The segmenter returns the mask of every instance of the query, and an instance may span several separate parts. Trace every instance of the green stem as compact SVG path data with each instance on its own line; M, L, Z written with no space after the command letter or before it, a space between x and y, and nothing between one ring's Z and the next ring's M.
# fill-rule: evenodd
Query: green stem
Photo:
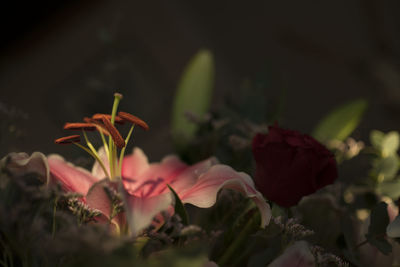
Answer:
M105 151L107 156L109 155L108 147L107 146L107 142L106 142L104 134L100 131L98 131L101 137Z
M109 148L109 154L110 174L110 179L112 180L115 176L115 170L114 166L116 158L116 151L113 151L117 149L116 148L114 144L111 136L109 136L109 144L108 142ZM111 124L114 125L116 115L119 103L122 98L122 95L118 93L115 93L114 96L114 101L112 109L111 118Z
M248 220L246 224L242 230L237 236L237 237L229 246L225 251L218 261L218 266L226 266L230 259L234 257L237 252L238 249L243 242L246 238L252 229L253 227L254 221L257 217L257 213L254 213L250 219Z
M74 142L73 144L77 145L80 148L84 150L88 153L97 161L98 161L106 176L109 177L108 173L103 163L98 156L97 153L95 154L89 149L85 147L78 143Z
M53 214L52 230L52 238L54 239L55 234L56 230L56 213L57 207L58 197L56 197L54 201Z
M135 126L135 124L133 124L129 131L127 136L125 140L125 147L123 147L120 153L119 162L119 175L122 179L122 163L126 148L129 141L132 133Z

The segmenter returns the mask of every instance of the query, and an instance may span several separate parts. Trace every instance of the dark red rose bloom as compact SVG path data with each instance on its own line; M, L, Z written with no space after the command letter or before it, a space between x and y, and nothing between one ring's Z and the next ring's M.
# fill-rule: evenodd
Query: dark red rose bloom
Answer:
M337 177L337 171L336 162L333 154L326 148L312 137L300 133L296 131L282 129L276 126L270 126L268 134L258 134L254 137L252 145L253 153L256 163L255 184L258 189L267 199L272 201L283 207L289 207L297 204L302 197L313 193L319 189L334 182Z

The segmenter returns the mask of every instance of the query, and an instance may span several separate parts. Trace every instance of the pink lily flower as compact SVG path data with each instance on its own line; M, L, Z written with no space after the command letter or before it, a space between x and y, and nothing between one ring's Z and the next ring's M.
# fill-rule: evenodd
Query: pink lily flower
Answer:
M271 217L270 207L265 201L260 192L255 189L254 184L250 176L241 172L237 172L229 166L218 164L215 158L208 159L191 166L186 165L175 156L167 156L159 163L149 163L147 158L141 149L135 148L132 154L124 157L121 170L125 200L127 221L132 234L137 235L142 230L150 225L156 215L165 210L172 210L174 199L166 184L172 187L183 203L188 203L201 208L208 208L215 204L219 190L223 188L230 188L241 192L246 196L254 200L261 213L261 226L264 227L268 224ZM61 157L57 155L49 155L48 162L50 169L51 179L60 182L65 190L79 193L84 196L83 200L88 206L99 210L108 217L111 209L111 203L99 182L107 177L97 160L91 172L67 162ZM100 149L99 154L104 163L108 161L104 149ZM114 223L123 223L120 219Z

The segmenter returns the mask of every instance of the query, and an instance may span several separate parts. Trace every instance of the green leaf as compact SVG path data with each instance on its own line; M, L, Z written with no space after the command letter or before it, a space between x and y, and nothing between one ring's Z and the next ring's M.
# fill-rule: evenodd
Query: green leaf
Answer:
M204 116L209 109L211 101L214 84L214 63L212 54L207 50L201 50L194 56L186 67L179 83L174 100L172 116L172 134L175 144L179 146L183 145L192 139L194 136L198 126L194 123L189 121L184 113L188 112L197 116Z
M379 249L383 254L387 255L392 251L392 247L390 243L384 238L386 234L386 229L389 223L389 218L387 210L387 205L384 201L377 204L374 207L371 212L370 223L366 237L369 243Z
M392 251L392 246L386 239L382 238L378 238L373 236L367 235L366 236L366 237L369 243L374 246L380 251L384 254L387 255L391 253Z
M379 202L379 203L375 205L371 212L370 224L368 230L368 235L375 236L377 236L382 235L386 233L386 228L389 222L389 218L387 210L387 204L384 202Z
M339 107L330 112L326 117L321 120L314 130L312 135L319 141L324 142L335 139L342 141L346 138L355 130L359 123L367 107L367 101L363 99L359 99Z
M399 157L395 154L393 154L389 156L384 158L377 158L374 162L374 168L373 173L378 176L379 181L388 180L393 179L397 173L399 169Z
M395 181L386 182L386 181L381 183L377 185L376 189L378 194L382 195L387 196L393 199L396 199L400 197L400 179L397 178Z
M398 132L393 131L388 133L384 136L384 137L382 141L382 154L384 157L395 154L397 151L399 147L399 136Z
M370 133L370 141L374 148L375 148L380 151L381 151L382 146L382 142L385 136L386 135L382 132L377 130L372 130Z
M180 216L184 225L188 225L189 223L188 216L185 208L177 193L175 192L171 186L167 184L168 187L173 194L175 198L175 204L174 208L176 213Z

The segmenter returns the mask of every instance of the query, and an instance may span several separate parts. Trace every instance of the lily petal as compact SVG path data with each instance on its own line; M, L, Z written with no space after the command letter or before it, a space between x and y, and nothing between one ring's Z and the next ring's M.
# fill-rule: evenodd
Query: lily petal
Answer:
M149 164L140 170L133 170L132 166L125 166L133 162L131 161L124 161L122 169L122 175L124 179L124 183L126 190L132 194L139 195L135 192L140 190L141 195L152 196L159 194L165 191L167 183L172 183L180 173L187 169L187 165L181 161L175 156L167 156L159 163L155 163ZM125 172L131 169L131 171ZM134 174L137 176L132 176Z
M94 164L91 172L93 176L98 178L99 179L107 178L107 176L110 172L110 168L109 163L108 156L104 147L103 145L97 152L100 160L102 161L106 170L108 174L105 174L99 162L96 160Z
M217 164L218 160L214 157L210 158L202 161L198 163L188 167L184 170L172 181L168 184L177 192L182 192L187 189L192 187L197 181L200 176L208 171L212 166ZM169 190L166 186L163 192L168 191L170 191Z
M22 176L31 173L35 173L39 175L42 180L48 183L50 175L49 167L45 155L39 152L35 152L30 156L24 152L18 153L13 152L3 158L0 162L0 166L8 171L14 175L18 176Z
M131 233L135 236L141 232L142 230L150 225L154 217L159 213L169 208L173 203L173 197L171 193L162 194L146 198L138 197L131 195L126 191L124 195L125 199L127 220Z
M205 173L201 175L195 185L188 190L178 193L183 203L189 203L202 208L207 208L212 206L215 204L219 190L225 188L233 189L242 193L246 196L253 199L260 210L261 216L261 227L268 225L271 218L271 213L270 206L266 202L262 196L261 193L256 190L250 176L242 172L237 172L229 166L219 164L212 167Z
M51 178L53 181L60 182L65 190L79 193L85 196L92 185L99 180L98 178L93 176L90 172L82 168L75 166L68 162L66 162L64 158L58 155L53 154L48 156L48 163L50 168Z
M124 157L122 167L122 176L125 177L134 178L138 176L145 170L149 167L148 158L140 148L134 148L133 153L130 155Z
M107 219L110 223L110 218L112 210L112 203L111 196L107 194L106 190L108 189L117 191L118 186L117 183L109 181L108 179L104 179L95 183L89 190L86 197L86 204L90 207L99 210ZM125 220L120 213L111 219L111 222L115 228L115 231L118 232L120 231L120 226L123 225Z

